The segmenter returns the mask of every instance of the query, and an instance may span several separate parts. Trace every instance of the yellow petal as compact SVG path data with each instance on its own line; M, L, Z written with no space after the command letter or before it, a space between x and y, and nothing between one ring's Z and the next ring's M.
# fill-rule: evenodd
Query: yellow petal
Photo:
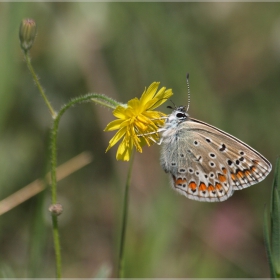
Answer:
M128 138L127 140L126 136L120 144L117 151L116 158L118 160L129 161L130 157L131 157L132 151L133 146L130 143Z
M153 128L153 130L157 130L157 126L155 125L154 121L153 121L148 118L143 114L142 114L137 117L137 120L139 121L135 122L135 126L140 129L143 134L147 132L146 130L150 127L151 128Z
M158 111L146 111L141 115L143 115L149 119L152 120L158 119L166 116L167 115L163 113Z
M136 98L133 99L128 102L128 107L126 111L127 118L128 117L132 117L142 113L143 111L142 107L139 100Z
M129 107L130 107L134 109L140 106L140 102L138 98L134 98L130 100L129 100L127 104L129 109Z
M127 128L121 128L113 137L109 142L109 146L107 147L106 152L112 147L125 135L126 129Z
M117 160L124 160L125 146L125 141L123 140L120 144L117 150L116 157Z
M125 115L126 108L123 108L125 107L119 105L119 107L118 105L114 111L113 110L113 115L118 118L121 119L125 119L126 117L126 113Z
M148 88L142 95L140 99L141 104L145 104L154 97L155 94L160 83L158 82L153 82Z
M130 125L131 119L132 118L129 118L123 121L122 122L120 126L120 128L126 127L126 126Z
M155 98L151 100L149 100L149 101L142 105L143 111L144 112L148 110L154 106L155 106L156 103L160 101L156 98Z
M132 139L132 142L136 148L138 152L142 153L142 149L141 144L140 146L141 140L136 136L135 132L130 133L132 134L131 141ZM132 129L134 129L133 127Z
M151 120L148 118L144 116L146 115L142 114L138 116L137 115L137 120L142 123L147 124L151 123Z
M112 131L120 128L121 125L124 121L122 119L119 119L115 120L109 123L104 130L105 131Z
M160 106L161 105L169 99L173 94L172 89L169 89L161 93L154 99L157 101L153 103L155 104L148 109L151 110L152 110Z

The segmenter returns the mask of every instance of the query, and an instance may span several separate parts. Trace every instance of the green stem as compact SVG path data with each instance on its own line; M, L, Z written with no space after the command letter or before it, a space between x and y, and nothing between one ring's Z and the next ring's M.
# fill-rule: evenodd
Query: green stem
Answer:
M53 234L55 252L56 266L56 277L57 279L61 279L61 255L60 242L58 226L58 218L56 215L52 215Z
M88 94L86 95L71 99L68 103L63 106L62 107L54 120L53 126L51 134L51 171L52 193L52 202L54 205L57 201L56 192L57 194L56 187L56 173L57 159L56 155L57 145L57 134L58 130L59 122L63 114L71 107L79 103L93 101L113 109L120 104L114 100L103 95L97 94Z
M48 108L53 119L56 117L56 114L49 101L47 98L43 89L35 72L32 66L30 57L28 51L24 51L25 58L28 68L31 73L37 87L38 87L39 91L45 102Z
M118 103L113 100L112 99L110 104L103 101L98 100L94 98L92 98L92 101L101 105L103 105L112 109L114 109L119 105L121 104L119 103Z
M127 223L128 213L129 193L130 182L134 157L134 151L133 151L130 163L126 182L125 189L123 206L122 223L121 233L120 242L119 256L118 271L118 278L123 278L124 276L124 252L126 233Z
M117 106L121 104L106 96L98 94L88 94L83 96L75 98L71 100L66 104L62 107L54 119L53 126L51 132L51 181L52 204L57 204L57 182L56 177L57 155L57 136L59 124L61 118L64 113L70 108L75 105L79 103L85 102L89 102L93 101L113 109ZM58 227L58 216L52 215L53 232L54 244L56 260L56 271L57 279L61 279L61 254L59 234Z

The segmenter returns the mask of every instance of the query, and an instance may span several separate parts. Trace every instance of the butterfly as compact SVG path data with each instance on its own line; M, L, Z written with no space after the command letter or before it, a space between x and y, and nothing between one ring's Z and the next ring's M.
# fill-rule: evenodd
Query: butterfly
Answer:
M189 117L185 106L174 107L172 113L166 118L164 126L159 129L161 149L161 165L165 172L170 174L171 184L174 189L180 193L193 200L210 202L217 202L226 200L233 194L235 190L241 190L262 181L268 175L272 168L270 162L258 152L237 138L213 126L206 123Z

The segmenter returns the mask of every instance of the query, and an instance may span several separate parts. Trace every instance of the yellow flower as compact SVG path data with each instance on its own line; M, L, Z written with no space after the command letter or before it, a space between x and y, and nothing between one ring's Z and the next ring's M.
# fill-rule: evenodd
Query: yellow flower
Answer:
M157 132L158 128L164 124L164 118L165 114L161 112L153 110L165 102L173 94L171 89L166 90L164 86L157 92L160 82L153 82L146 91L145 90L140 99L136 98L131 100L126 104L117 106L113 113L113 114L117 119L109 123L105 129L105 131L119 130L110 141L106 152L118 142L122 139L117 151L116 158L119 160L129 161L134 146L136 147L137 151L142 152L142 147L146 144L149 146L159 140L159 135Z

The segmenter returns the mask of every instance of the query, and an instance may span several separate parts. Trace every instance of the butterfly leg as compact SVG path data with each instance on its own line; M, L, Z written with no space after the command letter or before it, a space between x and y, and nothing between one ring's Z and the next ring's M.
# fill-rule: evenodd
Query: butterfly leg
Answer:
M147 133L141 134L136 135L139 137L146 137L148 135L157 134L155 133L161 132L160 128L158 131L154 132ZM162 139L161 137L159 141L157 141L151 137L148 138L158 145L161 145L162 141Z

